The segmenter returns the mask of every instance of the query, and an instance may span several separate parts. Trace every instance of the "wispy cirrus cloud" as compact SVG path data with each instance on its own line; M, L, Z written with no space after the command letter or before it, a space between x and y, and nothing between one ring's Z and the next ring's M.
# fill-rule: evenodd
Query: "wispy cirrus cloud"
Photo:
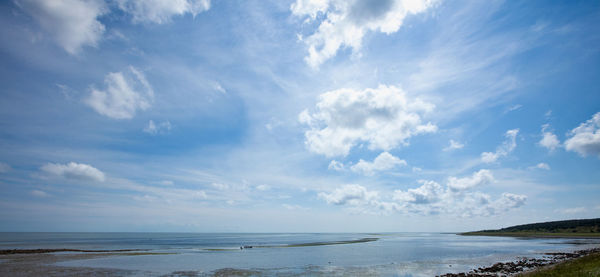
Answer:
M501 157L505 157L515 149L517 145L516 142L516 137L520 129L513 129L509 130L505 133L506 140L499 146L497 148L495 152L485 152L481 153L481 161L485 163L492 163L497 161Z
M461 149L465 146L464 144L457 141L451 139L449 142L449 145L442 150L445 151L451 151L459 149Z
M142 130L145 132L152 135L163 134L169 133L172 127L171 123L168 121L164 121L160 123L156 123L152 120L149 120L148 125Z
M173 16L180 16L189 13L195 16L200 13L210 9L210 0L154 0L146 1L124 0L116 0L120 9L130 14L131 14L133 23L152 23L161 24L170 22Z
M131 65L127 71L119 72L112 72L106 75L104 82L107 87L103 90L92 87L90 95L84 100L86 104L102 115L115 119L129 119L133 118L138 110L145 110L151 107L154 97L154 92L148 81L143 73Z

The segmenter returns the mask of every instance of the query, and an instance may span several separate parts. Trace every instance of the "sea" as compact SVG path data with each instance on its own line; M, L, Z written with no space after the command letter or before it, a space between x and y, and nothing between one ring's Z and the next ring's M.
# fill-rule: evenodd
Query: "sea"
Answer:
M564 252L600 246L600 239L487 237L483 236L463 236L452 233L0 233L0 249L53 249L116 250L128 249L143 255L108 255L90 259L79 259L63 261L55 264L59 266L120 269L132 271L131 276L158 276L184 272L189 272L209 275L223 269L234 269L254 275L267 276L432 276L448 273L465 272L483 266L489 266L497 262L514 261L523 258L543 257L547 252ZM82 253L60 252L53 255L73 255Z

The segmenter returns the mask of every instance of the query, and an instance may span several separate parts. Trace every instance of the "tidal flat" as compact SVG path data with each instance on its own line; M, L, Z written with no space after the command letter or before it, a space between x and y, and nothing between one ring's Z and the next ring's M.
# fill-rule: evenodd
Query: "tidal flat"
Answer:
M182 233L75 233L72 237L63 234L42 233L25 235L15 234L1 236L0 276L67 276L90 275L113 276L341 276L434 276L472 272L486 268L498 269L521 265L525 269L533 269L541 259L558 261L557 256L547 253L570 253L600 247L600 239L527 238L463 236L450 233L386 233L381 235L352 233L300 234L296 233L260 234L236 234L226 233L204 234Z

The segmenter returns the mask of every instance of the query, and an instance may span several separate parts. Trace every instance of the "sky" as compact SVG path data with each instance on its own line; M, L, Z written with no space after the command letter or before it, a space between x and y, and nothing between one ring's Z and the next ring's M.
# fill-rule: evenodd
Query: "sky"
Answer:
M296 0L260 0L238 1L210 0L11 0L0 4L0 231L279 232L452 232L506 227L517 224L555 220L600 217L600 1Z

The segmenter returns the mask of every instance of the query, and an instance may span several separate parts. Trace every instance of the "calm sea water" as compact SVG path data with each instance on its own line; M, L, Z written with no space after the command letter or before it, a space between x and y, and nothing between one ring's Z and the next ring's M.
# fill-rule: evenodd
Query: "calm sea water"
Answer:
M461 272L482 266L488 266L499 261L509 261L524 257L538 257L549 251L570 251L581 248L599 247L600 240L566 239L527 239L496 237L470 237L439 233L395 233L373 234L344 233L340 234L282 233L257 234L207 233L0 233L0 249L65 248L101 250L136 249L151 253L170 253L166 255L141 255L137 256L119 255L100 258L62 262L57 265L125 269L138 271L140 275L156 275L167 274L177 271L194 271L205 273L224 268L256 270L262 275L364 275L387 276L429 276L451 272ZM377 241L343 244L328 244L333 242L360 240L366 238L379 238ZM313 246L301 245L312 243L322 244ZM254 246L242 250L239 246ZM71 252L56 255L72 255Z

